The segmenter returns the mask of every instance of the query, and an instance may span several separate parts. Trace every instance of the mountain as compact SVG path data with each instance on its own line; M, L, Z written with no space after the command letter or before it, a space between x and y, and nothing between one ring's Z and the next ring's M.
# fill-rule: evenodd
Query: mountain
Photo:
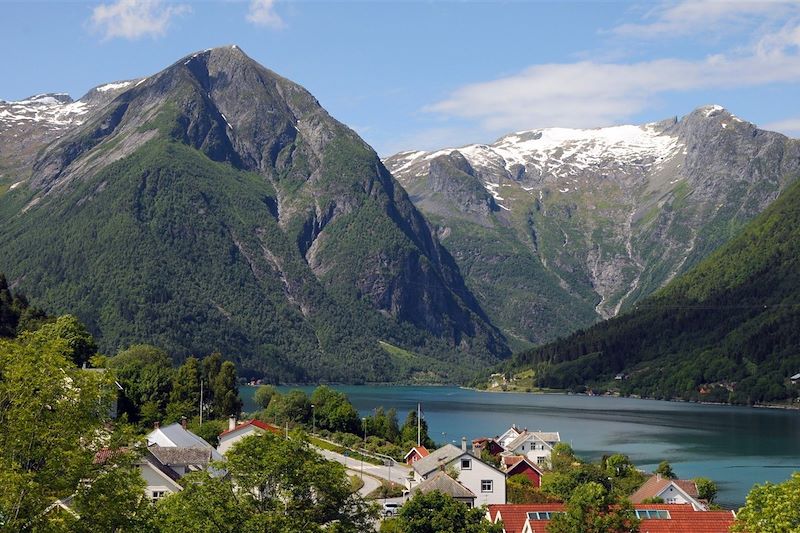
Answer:
M800 203L800 181L794 181L779 198L735 237L705 260L626 313L548 345L516 355L505 368L513 373L533 369L533 383L541 386L581 389L586 385L617 388L624 394L635 394L661 398L677 398L749 404L780 401L798 396L798 389L788 378L800 371Z
M383 161L436 228L440 238L454 256L471 289L492 320L518 349L553 339L619 313L689 269L722 244L771 203L800 172L800 142L756 127L718 106L704 106L681 118L646 124L581 130L560 128L540 129L506 135L490 145L480 144L432 151L401 152Z
M235 45L192 54L149 78L105 84L75 102L65 95L41 95L0 105L0 234L0 271L48 312L72 312L85 322L107 353L139 341L166 348L177 357L219 350L240 362L243 375L285 381L383 381L422 375L427 379L454 379L509 354L506 344L465 284L455 262L372 149L351 130L331 117L305 89L257 64Z

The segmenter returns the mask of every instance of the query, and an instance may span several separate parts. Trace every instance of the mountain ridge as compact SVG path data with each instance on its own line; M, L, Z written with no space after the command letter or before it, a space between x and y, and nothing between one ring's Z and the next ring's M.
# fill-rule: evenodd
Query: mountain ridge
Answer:
M403 379L432 370L431 379L444 379L460 360L466 373L509 353L503 338L466 287L452 258L371 148L350 129L331 117L307 90L256 63L235 45L189 54L158 73L138 81L109 83L86 94L105 99L78 124L43 144L22 183L0 195L0 221L7 230L0 240L0 256L22 258L0 266L39 303L67 311L77 297L76 312L98 335L103 349L119 349L132 340L154 342L180 355L213 348L236 350L246 374L263 376L273 371L280 379L345 381ZM382 349L379 340L436 357L437 368L411 368ZM147 267L148 280L140 280L124 257L127 253ZM232 293L221 303L216 278ZM125 283L113 291L113 270ZM87 271L98 279L96 287L85 279ZM213 280L185 268L190 264ZM216 329L227 341L213 340Z
M641 125L626 125L592 129L545 128L506 134L491 144L475 144L432 151L406 151L383 160L408 191L413 201L438 227L444 243L450 249L490 317L511 338L518 340L516 347L545 342L620 312L689 268L730 238L738 228L764 209L795 176L800 165L800 142L776 133L761 130L715 104L698 108L686 115ZM491 302L491 288L500 286L502 304ZM459 170L453 159L463 158L471 172ZM495 249L484 255L475 248Z

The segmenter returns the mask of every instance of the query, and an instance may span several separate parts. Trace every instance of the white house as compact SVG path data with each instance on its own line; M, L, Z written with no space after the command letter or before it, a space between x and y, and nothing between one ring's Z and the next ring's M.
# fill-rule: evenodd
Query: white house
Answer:
M283 433L280 428L256 419L252 419L236 425L236 418L231 418L229 422L229 429L220 434L218 439L219 443L217 449L219 453L224 455L232 446L246 436L261 434L267 432L271 432L280 435Z
M517 437L506 445L504 454L519 455L525 456L532 462L537 465L548 465L553 447L560 441L560 436L558 432L547 432L522 430Z
M154 503L168 495L181 491L183 487L177 482L181 475L169 466L162 463L152 453L149 448L137 462L142 477L145 481L146 486L145 491L145 495Z
M457 473L457 482L476 495L474 506L479 506L491 504L501 504L506 502L506 477L503 472L491 465L484 462L467 451L466 439L462 439L462 448L448 444L432 452L427 456L414 462L412 466L414 474L413 480L409 480L408 490L413 491L415 485L420 484L442 470L451 470Z
M512 425L511 427L502 434L494 439L497 443L505 449L512 441L519 437L523 430L516 427L516 425Z
M698 491L695 482L691 480L682 480L665 478L657 474L651 477L635 492L630 496L629 500L634 504L642 503L653 498L660 498L664 503L673 504L690 504L697 511L707 511L708 507L707 503L699 499Z

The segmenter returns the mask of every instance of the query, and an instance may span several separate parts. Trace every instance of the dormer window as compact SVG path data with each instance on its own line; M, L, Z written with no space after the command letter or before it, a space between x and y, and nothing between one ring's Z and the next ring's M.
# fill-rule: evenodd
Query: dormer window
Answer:
M461 470L470 470L471 468L471 463L472 465L471 459L466 458L462 458L464 459L461 459Z

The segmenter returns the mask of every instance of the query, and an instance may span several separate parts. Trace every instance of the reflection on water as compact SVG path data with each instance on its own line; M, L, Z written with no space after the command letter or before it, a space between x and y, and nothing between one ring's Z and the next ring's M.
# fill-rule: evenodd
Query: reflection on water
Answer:
M433 439L442 442L500 434L513 423L534 430L559 431L563 441L570 443L581 456L594 460L607 453L626 453L641 468L652 470L661 459L669 460L678 475L684 477L708 477L717 481L720 488L718 499L721 504L733 507L741 505L751 486L757 482L785 480L795 470L800 468L800 412L606 397L590 397L574 395L542 395L507 393L488 393L448 387L409 387L344 386L336 388L345 392L361 414L369 414L375 407L396 408L401 424L407 413L420 401ZM246 408L252 409L252 388L242 388ZM314 387L301 387L309 393Z

